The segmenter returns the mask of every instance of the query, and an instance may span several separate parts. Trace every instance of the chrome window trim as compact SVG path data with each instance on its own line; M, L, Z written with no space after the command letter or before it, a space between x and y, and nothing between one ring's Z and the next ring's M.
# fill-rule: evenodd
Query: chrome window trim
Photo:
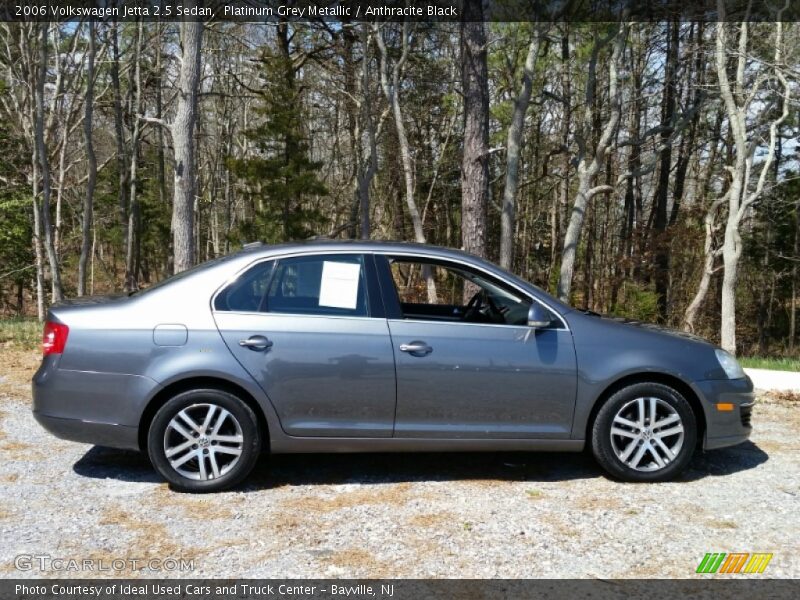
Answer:
M551 327L546 330L563 331L570 331L564 318L554 309L545 302L534 296L530 292L511 282L472 263L466 263L466 266L483 274L492 279L500 280L507 286L519 292L526 298L543 306L561 322L562 327ZM450 258L437 255L417 252L400 251L396 252L372 252L389 258L395 256L427 258L431 260L453 264L457 269L459 266L463 269L465 265L460 265ZM460 323L447 321L408 319L402 319L399 321L438 322L449 322L455 324L468 324L463 322ZM528 325L494 324L482 324L500 327L521 327L528 328Z
M256 315L270 315L279 316L306 317L360 319L380 319L385 317L379 317L356 315L318 315L303 313L287 313L232 310L224 311L215 309L216 297L244 273L262 263L303 256L326 255L357 255L364 256L375 253L354 250L346 251L330 251L322 252L318 251L303 251L281 253L268 256L264 256L252 261L239 270L218 287L211 297L210 306L212 314L238 314L255 316ZM365 271L364 277L368 276Z
M386 320L427 323L434 322L447 322L453 324L465 324L456 322L444 321L404 319L397 320L384 317L336 315L311 315L303 313L267 313L247 311L218 311L214 308L216 298L226 287L232 283L246 271L260 263L288 258L313 255L379 255L388 258L395 256L429 259L452 264L456 267L462 266L451 258L433 253L403 250L392 251L386 250L323 250L315 249L296 249L259 257L244 266L217 288L210 300L210 306L212 313L233 314L297 316L327 318L368 319L382 318ZM467 266L491 278L499 280L509 287L517 291L530 300L538 303L552 313L561 322L561 327L551 327L546 330L559 331L570 331L566 321L560 313L545 302L533 295L527 290L473 263L467 262ZM493 324L480 324L498 327L516 327L529 328L525 325Z

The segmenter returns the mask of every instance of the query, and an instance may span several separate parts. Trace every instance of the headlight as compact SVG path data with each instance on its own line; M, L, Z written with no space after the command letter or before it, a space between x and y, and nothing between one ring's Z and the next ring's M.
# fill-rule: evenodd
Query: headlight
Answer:
M715 352L717 358L720 365L725 372L729 379L740 379L745 377L745 374L742 368L736 360L734 356L722 349L716 349Z

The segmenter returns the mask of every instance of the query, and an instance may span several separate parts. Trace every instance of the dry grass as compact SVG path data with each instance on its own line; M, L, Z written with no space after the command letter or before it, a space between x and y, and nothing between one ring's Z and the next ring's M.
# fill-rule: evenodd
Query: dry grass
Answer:
M783 391L775 390L766 392L760 397L760 401L787 406L796 407L800 406L800 392L785 390Z
M538 489L527 489L526 492L527 497L532 500L539 500L544 498L544 492Z
M324 514L352 507L366 505L388 505L401 506L406 504L410 499L411 483L399 483L397 484L371 485L355 490L336 494L328 497L312 496L293 498L282 503L282 509L296 511L306 514Z
M717 529L737 529L738 527L737 523L731 520L719 519L708 521L707 525L712 528Z
M99 522L100 525L123 529L130 533L131 538L124 546L123 557L130 559L151 559L158 558L162 559L168 557L190 559L196 558L200 550L196 548L183 546L175 541L175 537L170 533L164 524L154 521L152 516L136 516L118 508L107 509ZM108 553L97 553L96 558L108 558ZM202 548L203 554L211 549Z
M374 554L362 549L354 548L349 548L344 550L335 552L329 556L322 559L324 562L329 563L342 568L356 569L367 574L372 578L384 578L390 576L391 566L387 563L376 558Z
M232 519L236 513L229 505L231 499L221 495L191 496L184 494L177 494L169 489L167 485L162 485L155 489L148 498L148 503L153 504L154 508L160 512L193 520L199 520L204 521L218 519Z
M625 504L618 498L610 496L597 495L599 496L583 496L573 500L572 506L579 510L590 511L612 510L616 511L626 508Z
M30 386L31 380L41 361L41 352L18 348L7 345L0 345L0 352L2 356L2 366L0 366L0 394L5 394L13 401L30 401Z
M452 513L446 511L437 513L427 513L415 515L408 521L409 525L416 528L429 529L439 529L452 527L457 521L457 517Z

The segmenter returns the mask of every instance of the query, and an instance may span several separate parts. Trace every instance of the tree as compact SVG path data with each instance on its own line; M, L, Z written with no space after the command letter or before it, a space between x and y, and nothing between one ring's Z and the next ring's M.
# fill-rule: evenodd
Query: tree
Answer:
M322 164L309 158L309 138L306 130L307 116L298 90L297 75L306 58L293 58L291 44L292 35L288 24L282 23L277 26L276 47L264 49L260 63L263 88L256 91L260 104L255 111L261 121L248 130L246 135L257 151L256 156L228 161L233 173L248 186L248 194L256 200L258 208L250 224L243 225L243 234L249 238L255 237L269 241L282 241L307 238L316 234L322 217L316 207L304 205L309 197L324 196L328 192L318 175Z
M95 21L90 21L88 29L88 45L86 75L86 90L84 98L84 135L87 159L87 189L84 197L82 221L81 227L82 233L81 249L78 267L78 273L77 296L84 296L86 289L86 271L90 248L93 223L93 207L97 173L97 161L92 136L94 100L96 45L95 39L96 27Z
M181 24L181 35L182 51L178 84L178 101L174 119L169 127L173 143L174 155L174 189L172 223L173 236L174 272L178 273L193 266L195 258L194 221L194 208L197 180L194 133L197 116L197 105L200 77L202 36L204 26L202 22L184 20Z
M621 99L618 81L618 71L628 28L627 24L615 25L608 35L602 38L595 32L585 92L585 103L582 129L575 136L578 148L577 161L578 187L564 241L557 295L563 302L568 302L573 278L576 254L587 206L592 197L600 192L609 191L609 185L592 187L593 180L606 160L606 156L621 117ZM612 51L608 67L609 73L608 116L592 152L587 146L587 139L596 119L596 108L597 64L601 49L613 41Z
M511 123L508 129L506 145L506 165L505 182L502 203L500 243L500 265L507 269L511 269L513 260L516 213L516 198L519 185L519 171L526 114L531 100L533 86L534 70L543 33L541 26L537 24L532 35L523 68L522 78L519 91L514 101Z
M728 73L728 59L727 24L722 20L717 24L715 62L720 91L735 147L733 163L727 166L730 179L730 185L722 203L727 205L727 217L722 248L723 266L723 278L721 290L721 346L731 354L736 354L736 288L742 245L740 226L742 221L755 202L761 197L774 160L778 129L788 116L790 97L790 86L783 72L783 23L779 21L787 5L778 12L778 21L775 26L774 53L771 72L762 74L749 89L745 88L746 65L748 54L748 36L749 24L745 21L740 24L736 61L736 75L732 86ZM758 177L751 192L751 181L755 172L753 162L758 143L748 135L747 118L762 86L769 80L774 80L781 90L777 100L781 109L779 115L770 122L766 154L761 164ZM718 0L717 7L723 16L725 8L722 0Z
M487 209L489 198L489 100L486 39L481 2L468 2L464 4L460 33L460 53L462 73L462 87L464 99L464 119L463 152L461 176L462 244L465 251L484 257L487 255Z
M45 84L48 74L49 23L44 22L39 25L39 42L38 73L35 90L35 143L37 160L41 175L41 191L42 199L40 208L41 222L44 233L44 245L49 263L52 289L52 301L57 302L63 299L63 293L61 281L60 267L54 244L51 211L51 185L50 162L45 136L45 130L47 126L45 111Z

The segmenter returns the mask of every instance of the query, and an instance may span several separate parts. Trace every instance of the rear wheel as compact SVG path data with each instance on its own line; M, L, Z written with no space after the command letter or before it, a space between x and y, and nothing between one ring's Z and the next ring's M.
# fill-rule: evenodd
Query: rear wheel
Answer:
M261 445L260 433L256 416L247 404L232 394L218 390L207 389L183 392L169 400L155 415L148 432L148 449L150 458L157 471L177 490L192 492L212 492L229 488L242 481L250 472L257 461Z
M599 410L592 428L592 451L598 463L613 477L627 481L663 481L672 479L685 469L693 454L697 440L697 421L690 404L678 391L665 385L653 383L639 383L624 388L610 397Z

